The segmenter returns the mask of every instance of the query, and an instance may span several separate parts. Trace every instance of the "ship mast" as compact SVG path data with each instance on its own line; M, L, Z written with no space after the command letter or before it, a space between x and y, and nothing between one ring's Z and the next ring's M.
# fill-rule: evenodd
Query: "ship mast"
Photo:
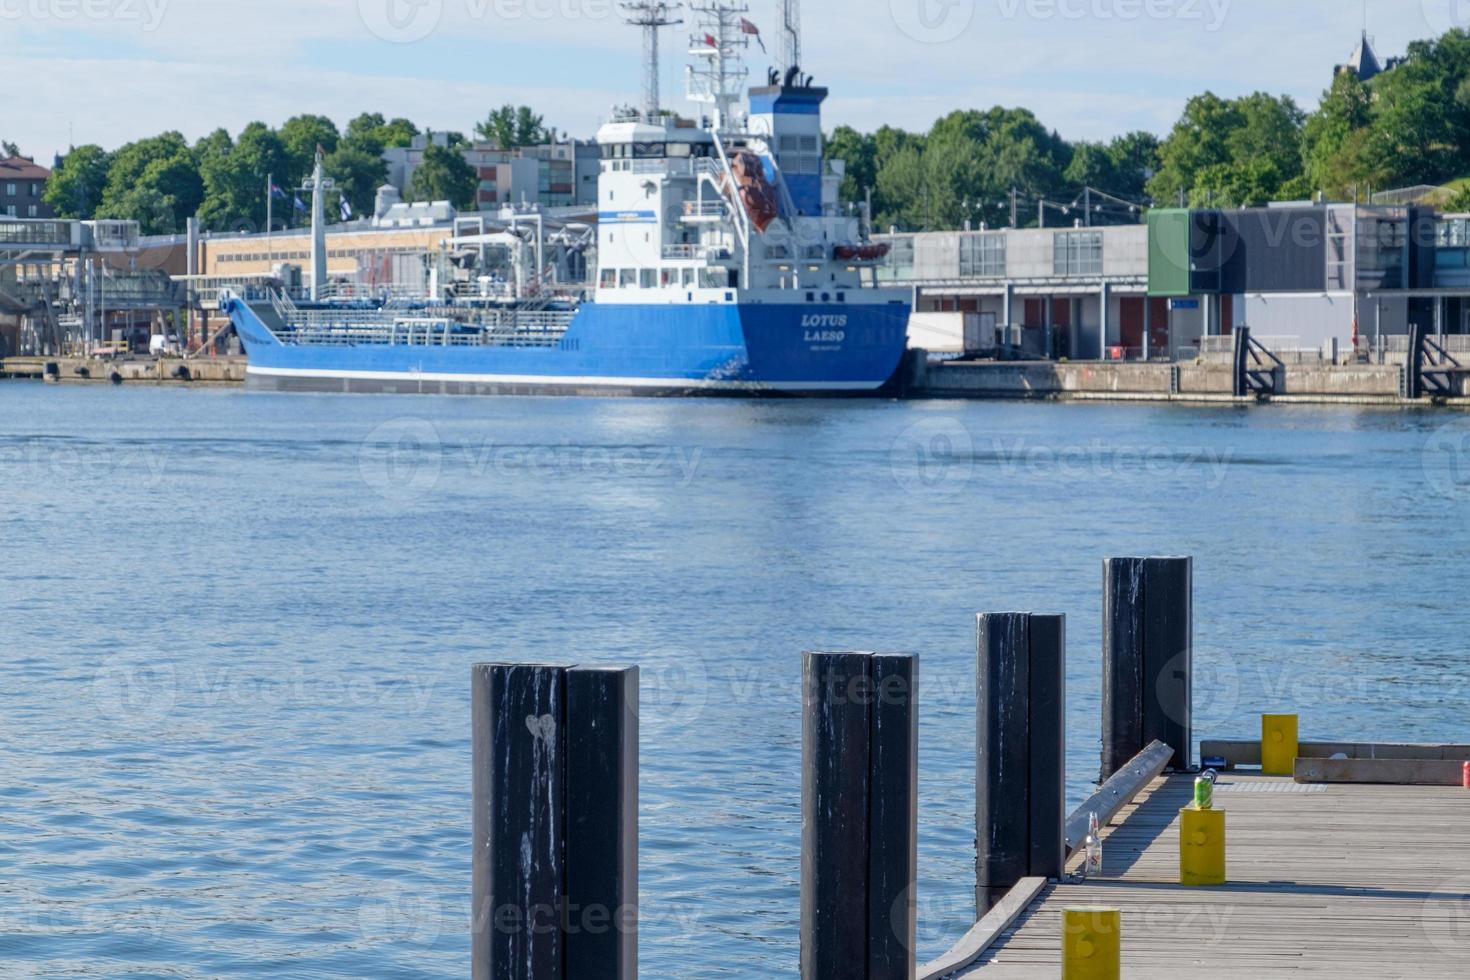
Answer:
M780 69L783 78L794 68L800 66L800 0L780 0L780 8L782 29L780 48Z
M680 3L669 3L664 0L625 0L618 6L629 24L643 29L643 64L644 74L643 113L646 122L656 122L660 112L659 73L659 47L658 32L660 28L683 23L677 16Z
M697 16L695 29L690 38L690 54L696 61L688 67L687 97L692 101L714 106L712 123L716 130L729 128L735 120L734 106L742 100L749 72L744 65L742 52L749 46L749 37L741 28L741 21L750 9L744 3L727 0L702 0L691 4L691 9Z

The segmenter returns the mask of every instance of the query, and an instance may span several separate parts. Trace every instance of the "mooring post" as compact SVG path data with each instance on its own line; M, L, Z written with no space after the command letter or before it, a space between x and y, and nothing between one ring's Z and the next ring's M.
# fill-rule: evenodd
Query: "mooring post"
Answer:
M1233 353L1233 396L1244 397L1251 393L1248 377L1250 357L1250 329L1246 327L1237 327L1232 331Z
M1015 613L995 613L977 617L978 676L976 780L977 875L976 904L981 916L1024 877L1062 877L1065 861L1065 617Z
M1168 767L1177 771L1188 767L1191 753L1192 657L1192 557L1174 558L1115 558L1104 561L1103 686L1102 778L1103 782L1157 738L1175 751Z
M637 885L638 669L482 664L472 669L473 845L472 976L477 980L558 980L570 976L600 980L635 980L637 973Z
M854 653L806 653L803 662L804 685L800 966L802 980L911 980L915 973L917 846L917 658L910 655L874 655Z

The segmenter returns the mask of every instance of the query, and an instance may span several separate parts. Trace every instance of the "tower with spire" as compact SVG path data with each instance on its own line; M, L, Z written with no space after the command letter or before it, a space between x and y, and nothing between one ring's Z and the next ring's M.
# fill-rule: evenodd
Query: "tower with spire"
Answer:
M1382 74L1392 70L1402 63L1402 59L1392 57L1386 61L1381 60L1374 49L1371 39L1365 27L1361 35L1360 42L1346 63L1336 66L1335 74L1349 73L1353 75L1361 82L1366 83Z

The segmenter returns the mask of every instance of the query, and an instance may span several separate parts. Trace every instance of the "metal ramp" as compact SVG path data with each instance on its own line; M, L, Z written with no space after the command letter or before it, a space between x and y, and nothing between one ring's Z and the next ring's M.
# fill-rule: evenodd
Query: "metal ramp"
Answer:
M1233 392L1236 397L1268 397L1283 393L1285 388L1285 365L1281 358L1251 336L1250 327L1236 327L1233 333L1234 375Z
M1414 325L1410 328L1409 355L1405 368L1402 394L1408 399L1453 397L1459 393L1459 377L1467 372L1465 366L1448 351L1442 341L1422 326Z

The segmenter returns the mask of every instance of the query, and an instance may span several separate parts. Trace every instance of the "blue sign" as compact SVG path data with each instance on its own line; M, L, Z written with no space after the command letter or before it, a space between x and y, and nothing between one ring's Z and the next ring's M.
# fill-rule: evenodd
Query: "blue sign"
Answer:
M1198 310L1201 302L1197 299L1171 299L1170 304L1170 310Z

